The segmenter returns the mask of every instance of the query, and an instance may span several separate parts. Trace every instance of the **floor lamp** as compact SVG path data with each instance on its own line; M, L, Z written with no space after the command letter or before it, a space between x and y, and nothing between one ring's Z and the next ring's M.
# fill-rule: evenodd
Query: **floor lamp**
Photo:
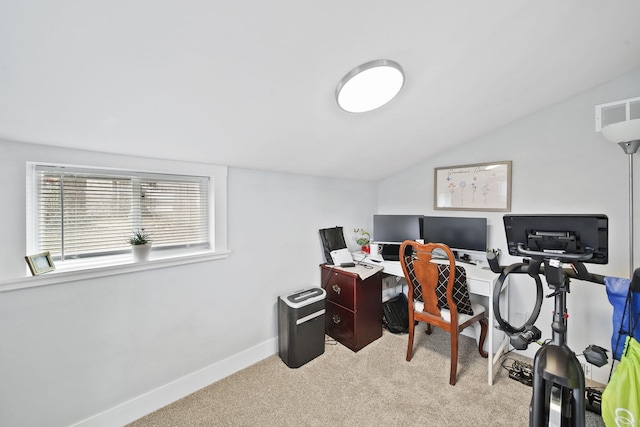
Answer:
M633 278L634 266L634 243L633 212L634 214L633 203L634 196L633 187L633 156L637 151L640 146L640 119L633 119L608 125L602 128L602 135L609 141L618 143L628 156L629 170L629 263L630 273L629 278Z

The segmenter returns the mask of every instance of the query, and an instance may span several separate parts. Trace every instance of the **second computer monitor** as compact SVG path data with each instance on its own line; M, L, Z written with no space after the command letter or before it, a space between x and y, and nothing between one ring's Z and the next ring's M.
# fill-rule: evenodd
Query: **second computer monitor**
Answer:
M484 252L487 250L487 241L488 231L486 218L452 217L425 216L423 219L423 232L422 237L425 242L433 242L442 243L448 246L453 250Z
M376 215L373 216L373 240L375 243L390 244L400 244L406 240L416 240L421 238L421 221L422 215Z

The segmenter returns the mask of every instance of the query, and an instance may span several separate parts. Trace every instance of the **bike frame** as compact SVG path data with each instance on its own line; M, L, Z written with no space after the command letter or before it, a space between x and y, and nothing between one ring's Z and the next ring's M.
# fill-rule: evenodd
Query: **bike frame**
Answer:
M581 364L575 355L566 344L567 318L566 295L569 291L569 278L562 269L561 263L557 260L544 259L545 274L549 287L555 291L549 296L554 296L555 301L552 326L552 342L543 345L535 355L534 362L533 394L530 409L530 427L552 426L565 427L583 427L585 422L585 380Z

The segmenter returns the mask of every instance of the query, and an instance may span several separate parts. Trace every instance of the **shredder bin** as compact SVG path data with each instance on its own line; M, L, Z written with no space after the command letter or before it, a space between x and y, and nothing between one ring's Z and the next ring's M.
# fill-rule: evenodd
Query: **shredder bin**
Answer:
M279 354L284 363L291 368L297 368L324 353L325 331L325 303L326 291L321 288L308 288L287 295L279 296L278 322L279 336Z

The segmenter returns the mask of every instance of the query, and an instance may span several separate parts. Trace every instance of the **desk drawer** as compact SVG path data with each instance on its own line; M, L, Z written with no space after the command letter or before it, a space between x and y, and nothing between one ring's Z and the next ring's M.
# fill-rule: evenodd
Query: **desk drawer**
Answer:
M327 302L325 307L326 311L326 324L327 334L343 344L344 345L352 349L356 346L355 323L355 313L331 302Z
M357 278L350 275L343 274L339 272L323 269L322 279L327 295L327 300L334 302L350 310L355 311L354 306L354 301L355 289Z
M467 281L469 292L472 294L490 297L493 295L492 283L488 281L471 278L467 274Z

